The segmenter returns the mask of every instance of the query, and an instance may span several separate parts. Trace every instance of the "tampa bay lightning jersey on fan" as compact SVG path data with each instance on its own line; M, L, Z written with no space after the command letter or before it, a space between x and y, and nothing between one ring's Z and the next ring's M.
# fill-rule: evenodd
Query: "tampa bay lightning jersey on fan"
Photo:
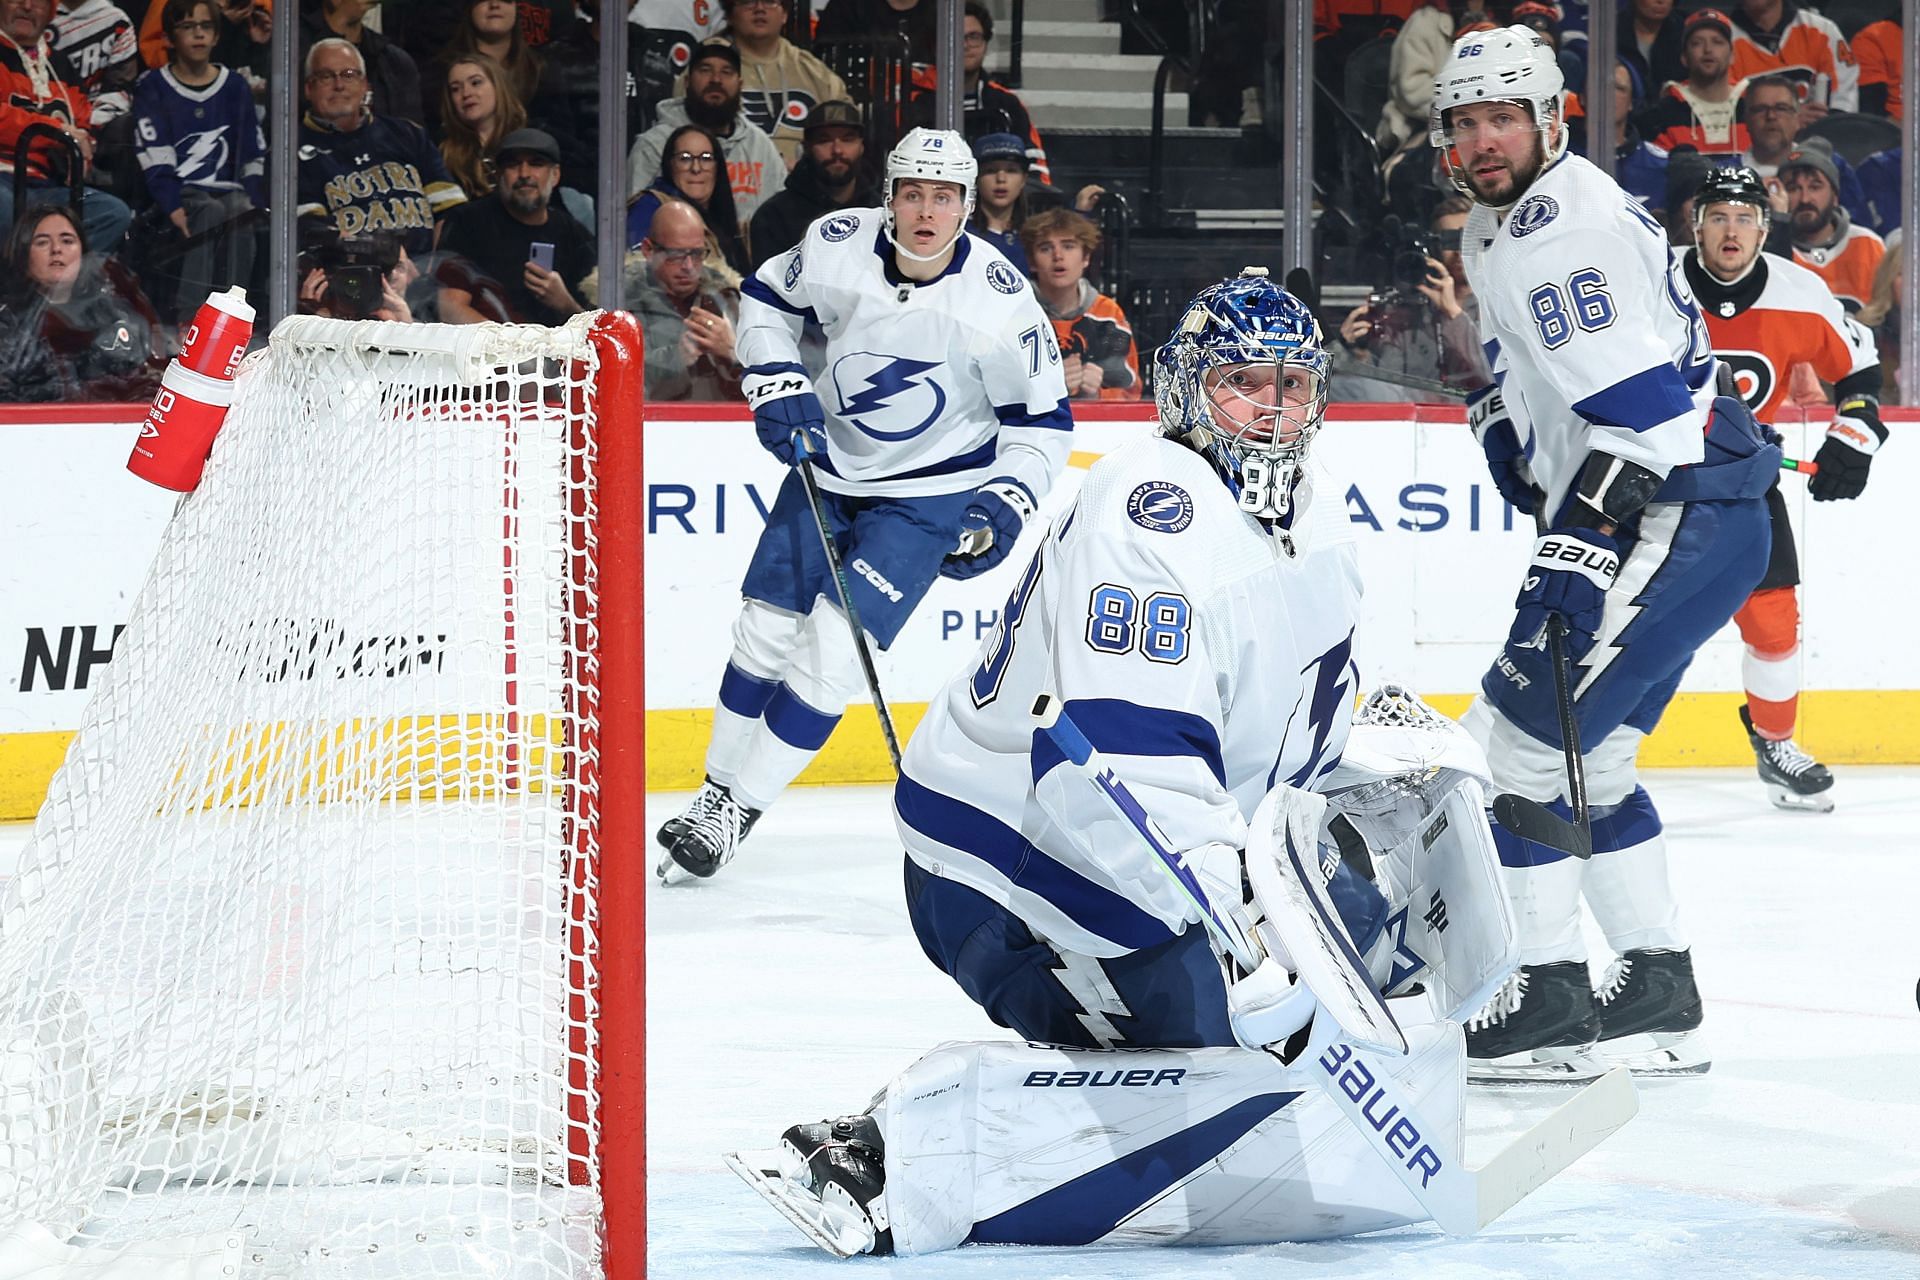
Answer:
M1481 334L1535 479L1548 496L1547 511L1556 511L1589 452L1597 449L1662 474L1704 458L1703 433L1715 391L1715 359L1692 292L1661 226L1613 181L1581 157L1566 155L1548 167L1504 217L1476 203L1463 230L1462 247L1469 280L1479 301Z
M259 209L267 205L264 183L265 142L247 82L227 68L219 68L212 82L198 87L182 84L167 67L143 76L134 95L135 128L139 159L150 192L163 210L180 208L180 190L188 186L209 190L244 190Z
M879 209L852 209L816 220L796 248L768 260L743 286L736 355L747 372L799 369L802 322L816 323L826 334L825 364L815 386L827 417L829 457L816 465L821 486L834 491L894 496L954 493L1005 477L1024 486L1037 503L1063 469L1070 450L1072 423L1056 340L1027 280L988 244L963 233L949 267L938 278L909 287L888 282L884 271L894 252Z
M1183 445L1156 437L1129 445L1094 465L1074 506L1061 516L1017 581L977 661L937 695L908 746L895 796L897 823L910 858L933 874L969 885L1019 915L1035 933L1074 953L1105 957L1160 944L1198 920L1163 868L1085 778L1035 735L1030 710L1038 693L1052 692L1180 849L1246 844L1246 817L1275 783L1315 788L1344 750L1357 683L1351 648L1361 590L1355 545L1338 486L1310 466L1295 493L1302 504L1288 530L1273 534L1244 512L1206 461Z

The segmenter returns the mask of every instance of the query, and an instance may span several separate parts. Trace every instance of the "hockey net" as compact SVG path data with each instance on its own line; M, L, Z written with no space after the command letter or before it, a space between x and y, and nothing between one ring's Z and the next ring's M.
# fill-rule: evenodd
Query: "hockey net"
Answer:
M246 365L203 483L173 518L110 668L52 785L0 914L0 1259L45 1259L48 1276L583 1277L641 1274L641 901L600 850L638 846L640 749L638 501L641 354L630 317L595 315L556 329L355 324L305 317L287 321Z

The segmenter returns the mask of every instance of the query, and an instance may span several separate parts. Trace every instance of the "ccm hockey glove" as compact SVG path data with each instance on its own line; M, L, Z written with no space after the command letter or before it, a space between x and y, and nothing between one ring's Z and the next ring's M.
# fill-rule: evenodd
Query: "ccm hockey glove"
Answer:
M961 580L972 578L999 565L1012 550L1026 521L1036 508L1032 495L1024 485L1008 477L999 477L980 487L963 516L956 550L943 559L940 569L941 576Z
M1515 508L1525 514L1534 513L1540 496L1534 485L1530 469L1517 437L1517 433L1497 384L1490 384L1470 394L1466 402L1468 424L1485 453L1493 482L1500 493Z
M1591 528L1553 530L1538 539L1525 581L1516 601L1517 612L1507 642L1522 648L1542 648L1548 615L1559 615L1567 626L1567 650L1570 661L1580 661L1593 646L1601 623L1605 597L1619 570L1618 546L1614 539Z
M1816 501L1852 499L1860 496L1866 484L1872 456L1887 437L1887 428L1880 422L1877 405L1868 397L1849 398L1837 407L1835 419L1814 459L1819 469L1808 484L1809 496Z
M827 442L823 407L802 367L798 365L773 365L751 368L742 379L742 392L753 414L756 431L763 446L780 462L791 467L800 459L827 455Z

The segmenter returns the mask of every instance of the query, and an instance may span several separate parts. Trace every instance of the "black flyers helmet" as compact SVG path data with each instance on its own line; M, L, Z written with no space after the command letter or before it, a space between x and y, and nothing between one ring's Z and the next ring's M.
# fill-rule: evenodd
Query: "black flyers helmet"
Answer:
M1750 167L1737 166L1710 169L1694 193L1694 217L1697 222L1710 204L1730 203L1751 205L1766 213L1770 207L1769 195L1759 173Z

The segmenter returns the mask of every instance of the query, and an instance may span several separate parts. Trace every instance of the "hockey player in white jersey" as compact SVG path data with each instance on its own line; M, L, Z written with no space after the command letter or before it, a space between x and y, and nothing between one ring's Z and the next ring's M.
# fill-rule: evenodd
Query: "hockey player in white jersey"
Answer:
M729 1165L819 1244L837 1253L933 1251L961 1244L1213 1244L1333 1237L1427 1218L1393 1168L1450 1169L1459 1156L1465 1050L1458 1025L1512 967L1512 936L1478 779L1485 765L1468 735L1402 693L1369 699L1367 719L1388 737L1345 764L1357 679L1351 651L1361 586L1342 487L1314 465L1309 451L1325 407L1329 361L1310 310L1253 270L1200 293L1157 358L1160 433L1100 460L1023 570L978 658L933 701L907 751L895 795L909 915L926 955L1020 1042L945 1044L901 1073L866 1113L788 1128L777 1151L729 1156ZM1405 1052L1383 1065L1424 1126L1391 1153L1376 1145L1389 1108L1354 1126L1309 1077L1326 1058L1302 1047L1326 1027L1300 955L1320 947L1263 932L1264 956L1250 969L1216 951L1194 902L1086 769L1035 727L1038 695L1057 701L1217 906L1236 919L1277 920L1272 884L1299 887L1346 954L1367 956L1388 993L1415 977L1456 997L1404 1021ZM1322 792L1353 798L1344 828Z
M1475 200L1461 244L1496 382L1469 401L1469 419L1503 495L1542 526L1506 642L1465 721L1485 745L1499 789L1569 808L1547 626L1564 626L1591 816L1593 855L1587 862L1497 829L1521 936L1523 968L1467 1035L1476 1076L1499 1078L1590 1076L1609 1058L1645 1071L1704 1071L1711 1062L1696 1033L1703 1016L1688 941L1668 880L1661 821L1634 768L1639 740L1654 728L1696 649L1731 617L1766 569L1770 536L1764 498L1781 457L1739 400L1717 394L1717 365L1691 291L1659 225L1601 171L1567 151L1562 78L1551 49L1530 28L1517 26L1461 37L1437 75L1430 133L1457 186ZM1583 896L1618 957L1594 993L1580 926Z
M888 156L883 208L841 210L812 224L799 246L768 261L743 285L736 350L760 442L782 463L812 462L855 612L875 646L888 648L937 576L968 578L1000 564L1068 460L1072 422L1054 333L1025 278L990 245L963 230L973 206L977 163L960 133L915 128ZM661 869L709 878L729 859L757 819L818 751L864 683L859 658L800 476L793 471L776 497L743 583L743 603L719 692L703 785L688 810L661 826ZM816 325L827 335L822 385L816 389L800 359L803 325Z

